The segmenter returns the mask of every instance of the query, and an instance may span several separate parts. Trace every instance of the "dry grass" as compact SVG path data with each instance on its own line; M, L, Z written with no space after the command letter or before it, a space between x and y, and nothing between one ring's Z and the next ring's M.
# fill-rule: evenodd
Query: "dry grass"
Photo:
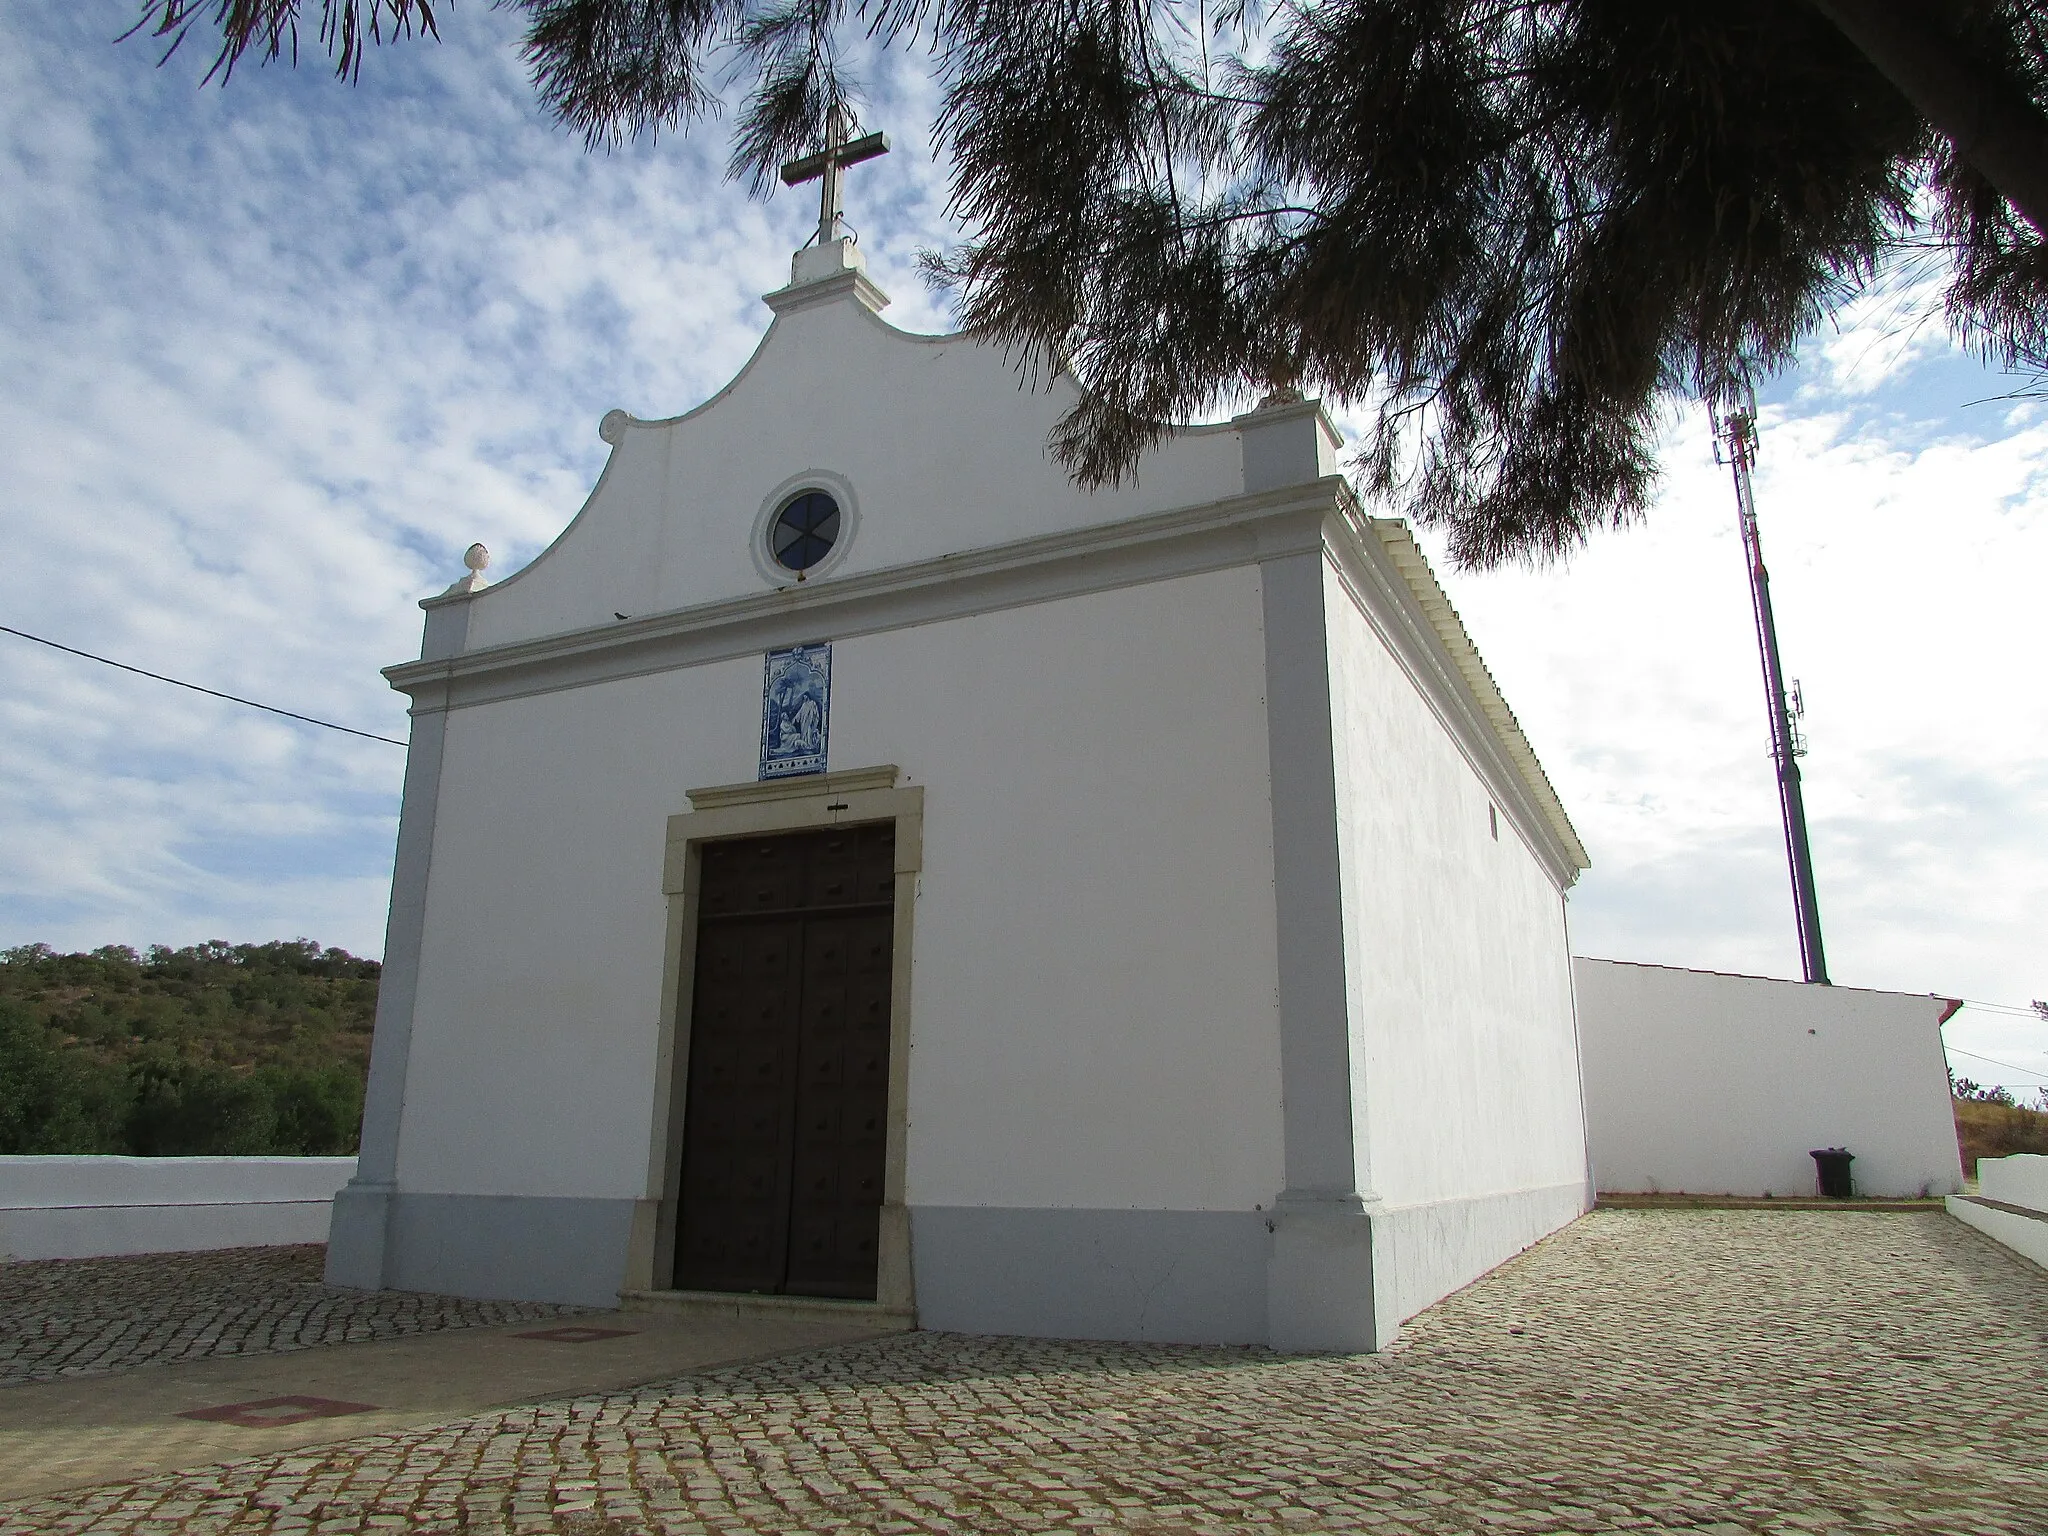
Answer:
M2048 1154L2048 1112L2014 1105L1957 1098L1954 1103L1955 1118L1966 1177L1976 1177L1978 1159L2020 1153Z

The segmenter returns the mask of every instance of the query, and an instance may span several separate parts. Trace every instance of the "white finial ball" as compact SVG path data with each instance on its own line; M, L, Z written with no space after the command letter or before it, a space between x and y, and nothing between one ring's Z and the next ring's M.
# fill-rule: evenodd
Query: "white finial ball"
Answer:
M481 573L490 565L490 554L486 546L479 542L469 546L464 555L463 560L465 567L474 573Z

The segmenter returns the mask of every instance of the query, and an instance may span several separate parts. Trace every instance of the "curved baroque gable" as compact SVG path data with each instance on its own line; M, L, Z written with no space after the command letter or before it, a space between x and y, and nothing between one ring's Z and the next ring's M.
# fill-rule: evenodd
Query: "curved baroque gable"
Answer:
M1031 388L1001 352L966 336L914 336L880 320L847 284L831 301L785 308L734 381L694 411L666 420L642 421L615 410L603 420L611 458L581 513L533 564L473 599L466 650L604 625L621 612L636 617L757 593L796 581L759 557L755 546L775 501L812 481L851 503L842 547L820 576L827 580L1218 499L1244 490L1238 434L1228 425L1190 429L1144 457L1134 483L1091 494L1076 487L1046 451L1047 433L1075 396L1069 380Z

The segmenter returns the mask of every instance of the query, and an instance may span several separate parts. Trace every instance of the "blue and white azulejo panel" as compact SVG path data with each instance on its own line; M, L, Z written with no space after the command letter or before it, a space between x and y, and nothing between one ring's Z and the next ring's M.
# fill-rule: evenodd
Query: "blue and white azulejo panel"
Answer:
M760 780L826 771L830 700L831 642L818 642L769 651L765 657L759 776Z

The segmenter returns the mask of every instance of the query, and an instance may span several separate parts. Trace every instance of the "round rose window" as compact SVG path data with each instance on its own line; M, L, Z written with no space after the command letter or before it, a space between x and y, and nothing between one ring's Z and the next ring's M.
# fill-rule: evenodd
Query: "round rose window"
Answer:
M832 496L822 491L810 490L800 493L787 502L777 514L769 530L769 546L774 559L781 566L793 572L804 572L818 564L831 551L839 536L842 518L839 506Z

